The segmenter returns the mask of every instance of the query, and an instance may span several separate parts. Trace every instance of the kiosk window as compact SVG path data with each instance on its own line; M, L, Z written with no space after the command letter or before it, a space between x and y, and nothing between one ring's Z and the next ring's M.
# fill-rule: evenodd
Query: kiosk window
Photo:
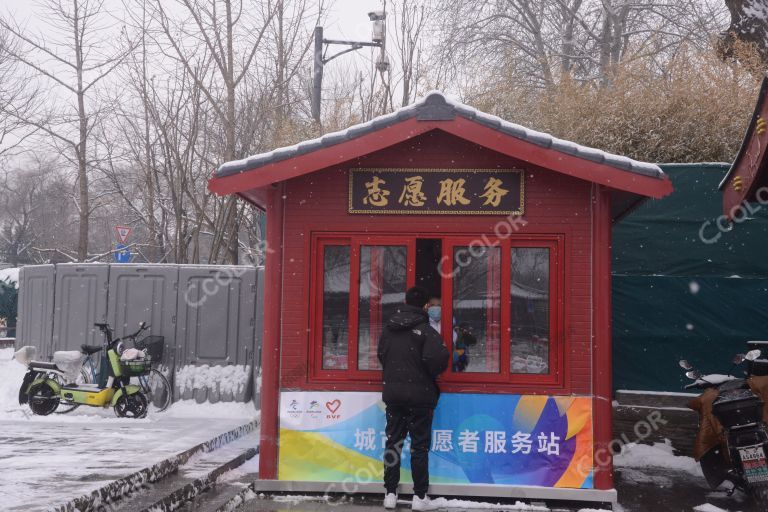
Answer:
M528 248L516 247L511 249L511 364L510 368L512 374L549 374L550 346L550 250L546 248Z
M506 388L546 389L564 386L564 355L567 348L564 334L562 235L536 235L506 239L490 239L480 246L475 238L465 235L447 235L441 238L421 238L415 235L405 236L344 233L316 237L313 254L314 302L309 305L312 326L310 361L313 380L337 382L356 381L374 384L380 381L377 348L387 322L404 301L407 288L418 283L442 301L442 316L437 328L450 354L449 368L441 378L449 390L478 385Z
M323 261L322 348L322 369L344 370L348 368L348 347L350 280L350 246L325 245L324 250Z
M404 302L407 285L407 246L360 246L360 279L358 305L358 370L380 370L377 354L378 343L384 325L399 305Z
M468 373L500 373L501 359L501 249L497 247L457 246L454 250L453 260L454 266L453 279L452 322L455 326L459 325L468 326L474 334L476 341L475 345L464 347L455 346L454 351L466 350L468 354L468 363L466 367L459 370Z

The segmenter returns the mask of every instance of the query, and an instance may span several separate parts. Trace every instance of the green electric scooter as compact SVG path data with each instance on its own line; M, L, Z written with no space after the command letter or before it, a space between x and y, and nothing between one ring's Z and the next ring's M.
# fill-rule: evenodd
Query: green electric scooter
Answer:
M19 404L28 403L33 413L39 415L47 415L55 412L59 405L83 405L95 407L113 407L118 417L141 418L146 416L148 409L148 401L140 386L129 384L130 377L147 374L151 368L151 361L147 358L130 361L120 361L124 346L121 339L113 339L112 329L105 323L93 324L104 333L106 342L104 347L84 345L80 348L87 355L94 354L106 348L108 377L105 385L65 383L64 379L65 373L54 363L35 361L26 362L28 369L19 392ZM137 332L130 337L134 338L149 327L143 321Z

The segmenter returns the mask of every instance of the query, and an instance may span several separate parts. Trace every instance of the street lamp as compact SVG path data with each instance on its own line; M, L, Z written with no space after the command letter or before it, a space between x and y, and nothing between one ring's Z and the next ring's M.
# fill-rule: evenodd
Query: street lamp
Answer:
M381 48L381 53L376 63L377 70L383 73L389 69L389 62L385 53L386 27L386 11L373 11L368 13L368 17L373 24L371 42L352 41L324 39L322 26L316 26L314 33L314 63L313 86L311 101L312 116L316 123L320 124L321 116L321 95L324 65L339 56L366 47L376 47ZM346 46L347 48L326 58L325 54L331 45L337 45Z

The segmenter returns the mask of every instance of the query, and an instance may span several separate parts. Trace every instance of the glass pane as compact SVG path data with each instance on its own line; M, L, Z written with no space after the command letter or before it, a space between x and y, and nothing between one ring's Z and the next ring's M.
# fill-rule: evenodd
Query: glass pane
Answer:
M361 246L360 268L358 342L358 369L363 370L379 370L380 366L377 357L378 343L384 324L405 299L407 271L407 246Z
M496 373L500 372L500 360L501 272L500 257L501 253L499 247L454 247L453 306L453 327L469 328L470 336L454 334L453 371Z
M548 248L513 248L511 255L512 274L511 294L511 373L524 374L549 374L550 326L550 290L549 286L550 256Z
M350 246L325 246L324 251L323 296L323 339L322 343L323 353L323 369L348 369L348 334L350 283Z

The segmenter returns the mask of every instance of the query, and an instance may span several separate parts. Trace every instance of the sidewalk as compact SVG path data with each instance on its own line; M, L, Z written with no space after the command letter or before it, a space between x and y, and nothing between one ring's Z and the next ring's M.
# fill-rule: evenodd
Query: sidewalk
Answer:
M25 407L19 406L17 399L19 386L25 369L11 359L12 349L0 349L0 465L2 472L0 483L0 509L12 511L34 511L43 510L89 493L115 480L125 477L243 425L256 418L258 413L250 403L197 404L193 402L178 402L162 413L150 413L148 417L140 420L117 418L111 409L83 407L64 415L35 416Z

